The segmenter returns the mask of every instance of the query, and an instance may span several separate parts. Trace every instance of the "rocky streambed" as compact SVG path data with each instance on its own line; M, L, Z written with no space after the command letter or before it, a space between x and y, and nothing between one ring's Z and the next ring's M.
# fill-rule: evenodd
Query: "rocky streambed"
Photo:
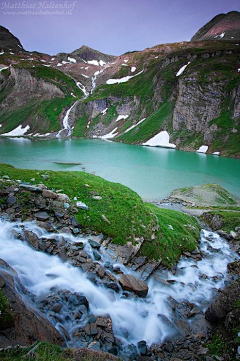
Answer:
M0 259L5 260L0 263L1 285L2 289L8 289L8 295L14 293L32 314L31 325L33 317L47 319L45 327L49 329L48 339L54 342L62 342L71 347L81 347L109 352L124 359L183 360L201 360L207 352L205 345L213 326L204 317L207 309L207 319L212 322L232 312L231 306L219 315L218 309L223 306L209 306L231 279L239 279L235 267L229 276L226 266L239 258L238 254L232 251L228 243L216 233L202 229L199 250L191 254L185 254L172 272L155 264L148 263L144 257L135 258L130 262L101 235L83 234L74 214L76 210L71 205L67 196L44 189L24 184L11 184L0 191L7 201L2 206L2 219L0 223ZM22 189L26 189L33 194L34 206L21 208L15 199L23 196ZM2 330L0 337L1 347L16 342L17 336L8 330ZM29 337L20 339L23 344L30 344L36 339L44 339L43 331L39 332L39 324L34 331L29 331Z

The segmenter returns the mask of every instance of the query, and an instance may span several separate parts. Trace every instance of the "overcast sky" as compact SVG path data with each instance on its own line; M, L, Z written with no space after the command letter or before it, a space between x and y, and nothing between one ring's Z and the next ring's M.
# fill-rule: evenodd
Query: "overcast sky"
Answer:
M190 39L197 30L219 13L224 13L234 10L240 11L240 0L234 0L39 0L5 0L0 1L0 24L8 28L21 42L24 48L30 51L34 50L51 54L55 54L59 52L70 52L84 45L88 46L108 54L119 55L128 51L139 50L159 44L170 42L177 42Z

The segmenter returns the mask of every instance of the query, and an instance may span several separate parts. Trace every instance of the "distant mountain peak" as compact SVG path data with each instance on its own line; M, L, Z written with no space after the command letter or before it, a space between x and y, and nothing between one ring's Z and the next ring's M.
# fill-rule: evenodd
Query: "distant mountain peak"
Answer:
M206 24L192 37L191 41L214 40L240 40L240 12L236 11L232 11L225 14L220 14L216 16Z
M21 43L20 43L19 39L14 36L8 29L2 26L0 26L0 50L8 50L17 51L24 50Z

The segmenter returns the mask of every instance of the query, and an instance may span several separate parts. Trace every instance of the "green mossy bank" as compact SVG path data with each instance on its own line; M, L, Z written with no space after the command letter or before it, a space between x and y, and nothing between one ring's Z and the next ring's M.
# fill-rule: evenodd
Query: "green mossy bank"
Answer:
M161 259L164 265L170 266L176 263L183 251L193 251L197 246L200 228L195 218L176 211L172 211L161 209L146 203L132 190L120 184L107 181L97 176L83 172L65 172L43 171L17 169L9 165L2 164L0 167L0 178L7 175L10 179L19 180L33 184L44 183L49 189L58 190L68 195L72 203L79 201L83 202L88 206L88 210L79 209L76 217L84 230L89 230L94 232L101 233L111 238L114 243L123 245L130 241L134 244L138 238L143 237L144 241L141 250L141 254L149 257L149 259ZM159 227L155 234L155 239L152 241L153 230ZM44 180L41 175L48 175Z

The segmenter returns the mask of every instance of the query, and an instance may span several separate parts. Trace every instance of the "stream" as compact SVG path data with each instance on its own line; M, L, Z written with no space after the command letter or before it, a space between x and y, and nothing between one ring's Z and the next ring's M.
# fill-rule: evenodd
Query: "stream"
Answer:
M67 263L63 263L59 257L34 250L27 242L14 238L18 232L23 235L24 230L32 230L42 239L57 236L39 228L34 222L16 223L0 220L0 257L16 270L22 283L29 292L34 303L56 328L66 336L61 330L66 330L69 336L67 344L74 347L86 347L91 340L83 340L76 331L83 328L92 316L109 315L112 320L114 336L119 339L124 348L131 344L135 345L141 340L145 340L149 346L154 343L161 343L166 339L181 334L182 330L179 321L184 322L184 326L197 332L200 318L204 320L203 313L216 294L218 289L222 289L228 280L227 271L227 265L240 257L231 250L227 242L216 233L205 230L201 231L200 247L202 259L197 261L192 258L181 258L174 274L167 270L157 270L148 281L149 292L146 298L142 299L122 291L117 292L102 285L93 283L82 270ZM112 255L102 246L99 251L101 258L100 263L117 277L113 270L118 266L125 274L129 273L139 277L137 273L126 267L113 261ZM73 317L78 304L72 299L75 303L74 309L70 301L64 296L68 292L85 296L89 303L89 311L85 310L80 318ZM94 252L86 237L63 234L71 243L82 242L86 253L90 258L94 259ZM54 293L63 306L58 315L49 308L47 300ZM180 309L184 304L188 304L187 312L192 314L191 318L186 316Z

